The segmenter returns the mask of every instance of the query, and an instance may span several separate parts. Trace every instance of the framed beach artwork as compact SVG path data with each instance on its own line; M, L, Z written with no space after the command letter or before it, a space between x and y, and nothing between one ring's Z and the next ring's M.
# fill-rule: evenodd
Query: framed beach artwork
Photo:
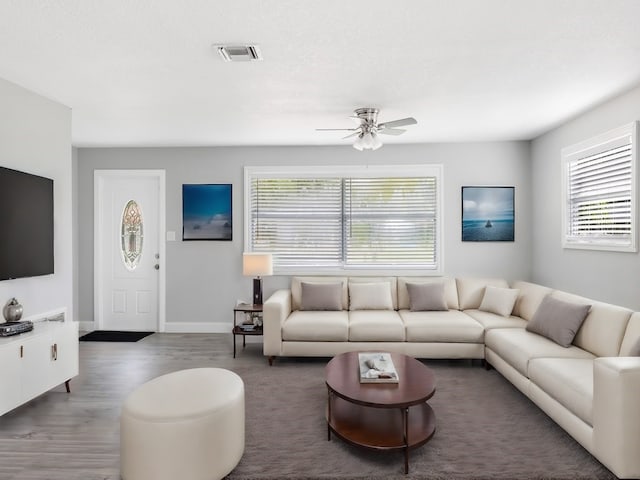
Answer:
M183 240L213 240L232 241L232 184L183 184L182 189L183 211Z
M515 187L488 187L462 186L462 241L479 242L494 242L499 241L514 242L514 222L515 218L514 195Z

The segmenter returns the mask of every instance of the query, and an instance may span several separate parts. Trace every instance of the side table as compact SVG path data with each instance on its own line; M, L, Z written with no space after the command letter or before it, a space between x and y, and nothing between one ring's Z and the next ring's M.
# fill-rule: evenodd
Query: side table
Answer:
M241 326L243 324L238 325L237 320L237 314L240 313L244 314L248 313L252 315L262 314L263 310L263 304L239 304L234 309L233 330L232 328L233 340L233 358L236 358L236 336L241 335L243 338L243 349L246 345L246 336L263 335L263 326L255 326L250 329L246 329Z

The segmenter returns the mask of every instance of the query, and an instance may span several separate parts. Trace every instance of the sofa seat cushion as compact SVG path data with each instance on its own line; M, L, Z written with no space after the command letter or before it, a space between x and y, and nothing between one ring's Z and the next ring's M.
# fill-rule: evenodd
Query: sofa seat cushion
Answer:
M405 334L404 325L398 313L392 310L349 311L349 341L359 341L357 342L375 341L394 342L394 341L405 342Z
M527 322L521 318L514 316L506 317L492 313L474 309L469 310L465 310L464 313L469 315L483 326L485 330L497 328L522 328L526 327Z
M293 311L282 325L282 339L286 341L330 341L343 342L348 340L349 322L347 311Z
M529 361L529 379L549 395L586 423L592 426L593 382L593 366L594 360L590 359L560 358L536 358Z
M524 376L528 378L528 365L530 360L534 358L563 358L594 359L594 355L573 345L566 348L540 335L518 328L501 328L485 331L485 345L498 355Z
M407 310L400 310L399 313L403 320L406 330L406 337L408 342L436 342L459 343L482 343L484 331L483 326L466 314L457 310L441 311L430 311L414 312Z

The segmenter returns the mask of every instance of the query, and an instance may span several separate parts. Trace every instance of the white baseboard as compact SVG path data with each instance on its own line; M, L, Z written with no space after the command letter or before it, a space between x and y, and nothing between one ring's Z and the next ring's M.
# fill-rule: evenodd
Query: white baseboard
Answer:
M95 322L91 321L80 321L79 324L79 330L81 331L90 332L95 330Z
M189 323L183 322L166 322L164 332L169 333L230 333L232 328L232 324L220 322L216 323L194 322ZM80 331L92 331L96 329L95 322L89 321L78 322Z

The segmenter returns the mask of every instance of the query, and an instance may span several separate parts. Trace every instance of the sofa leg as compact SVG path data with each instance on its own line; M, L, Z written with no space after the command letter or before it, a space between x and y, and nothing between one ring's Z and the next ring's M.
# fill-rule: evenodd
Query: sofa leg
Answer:
M489 362L485 359L482 360L485 370L489 371L490 370L493 368Z
M268 356L268 362L269 366L272 366L275 359L275 356Z

